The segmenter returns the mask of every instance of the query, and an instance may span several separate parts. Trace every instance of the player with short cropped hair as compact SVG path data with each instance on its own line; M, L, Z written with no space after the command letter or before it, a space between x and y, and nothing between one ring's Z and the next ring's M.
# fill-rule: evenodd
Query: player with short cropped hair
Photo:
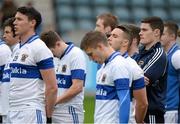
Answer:
M166 112L164 117L165 119L165 123L178 123L178 111L180 103L180 93L179 95L180 87L180 62L179 64L180 58L180 48L178 44L176 42L177 38L178 26L175 22L169 21L164 23L164 30L163 34L161 38L161 43L164 48L164 49L167 54L168 60L168 68L167 85L166 104Z
M9 98L10 108L7 117L7 123L46 123L46 117L49 118L52 116L53 111L57 95L56 75L55 74L53 60L53 56L51 52L34 31L41 22L41 14L37 10L32 7L19 7L16 12L14 24L15 31L15 35L19 36L20 40L19 44L16 46L15 51L10 62L11 76L10 89L9 94Z
M130 119L129 123L143 123L145 117L148 104L146 93L146 90L144 80L144 74L143 70L139 67L135 60L134 60L128 55L128 51L133 41L132 30L130 30L128 26L124 25L119 25L121 26L118 26L112 31L110 36L108 39L109 44L115 49L113 50L119 51L124 58L126 58L129 68L130 75L132 75L132 79L130 81L130 86L132 90L134 99L135 99L135 106L132 101L131 105L131 112ZM135 116L133 115L133 111L135 107Z
M137 26L133 24L124 24L124 26L126 26L132 33L131 32L132 38L132 42L128 50L128 53L131 58L136 59L136 55L138 54L139 50L140 36L139 37L140 28Z
M139 34L141 39L140 42L142 46L139 51L139 53L136 60L139 65L143 70L144 71L146 87L148 102L148 108L144 122L148 123L164 123L165 104L166 90L166 85L167 85L166 81L167 73L166 74L167 68L167 61L166 54L163 49L160 42L160 37L162 36L164 27L162 19L160 17L156 17L152 16L154 17L148 17L143 19L141 22L140 28L141 30Z
M100 64L102 64L101 68L98 70L96 80L97 85L96 86L96 101L94 119L94 123L128 123L129 118L130 100L130 93L129 88L130 76L127 68L126 61L120 54L119 52L114 51L114 49L110 46L104 33L103 33L96 31L91 31L86 34L83 38L81 42L81 47L92 60Z
M52 118L52 123L83 123L84 121L84 111L83 107L84 93L84 88L86 73L86 62L85 55L81 49L75 46L71 43L65 43L61 37L54 31L46 31L48 32L44 32L41 34L41 38L49 48L52 52L55 57L54 60L56 73L56 77L58 81L57 86L58 84L58 97L57 97L55 109Z

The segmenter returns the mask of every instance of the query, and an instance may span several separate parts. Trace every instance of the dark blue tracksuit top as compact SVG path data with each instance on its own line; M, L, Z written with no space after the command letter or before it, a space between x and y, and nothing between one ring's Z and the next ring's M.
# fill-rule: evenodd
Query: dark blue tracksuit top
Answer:
M140 48L139 53L136 57L136 60L139 66L143 69L144 73L144 75L150 79L150 84L146 86L148 100L149 104L148 109L150 111L154 111L159 110L163 112L165 112L165 102L166 92L166 88L167 82L166 84L167 72L167 59L166 54L161 46L160 42L158 42L148 50L145 50L145 47L143 46Z

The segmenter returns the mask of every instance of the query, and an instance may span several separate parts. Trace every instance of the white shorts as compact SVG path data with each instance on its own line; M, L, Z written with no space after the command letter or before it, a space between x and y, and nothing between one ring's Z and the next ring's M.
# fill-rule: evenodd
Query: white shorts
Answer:
M75 108L75 106L71 106L55 107L55 108L52 118L52 123L63 124L68 123L70 124L75 123L73 124L77 123L76 124L78 123L79 124L84 122L84 114L83 105L78 105L77 107L77 104Z
M173 110L171 111L166 111L165 116L164 114L165 123L175 123L173 124L177 123L176 124L178 123L178 110Z
M9 111L7 116L7 120L6 120L8 124L33 124L31 123L36 124L45 124L46 122L46 116L45 112L40 111L42 110L32 109L28 108L28 109L14 111L13 109L13 111Z

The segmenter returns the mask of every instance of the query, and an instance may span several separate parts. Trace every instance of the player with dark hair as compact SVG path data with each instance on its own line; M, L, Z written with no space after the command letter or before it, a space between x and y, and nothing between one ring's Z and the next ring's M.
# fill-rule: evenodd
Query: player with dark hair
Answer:
M146 89L147 93L148 103L149 104L145 120L146 123L164 123L165 104L166 90L166 77L167 61L166 54L163 49L160 42L161 34L162 36L164 27L162 19L158 17L146 17L148 18L144 18L141 22L140 28L141 30L139 34L141 39L140 42L142 46L139 51L139 53L137 57L137 62L142 69L143 69L145 77Z
M7 123L46 123L46 118L51 118L56 100L57 94L56 76L55 74L53 60L53 55L44 43L35 32L35 30L41 22L41 14L37 10L32 7L19 7L15 15L14 27L15 29L15 35L19 36L20 42L16 47L9 65L11 69L11 74L9 98L10 108L7 117Z
M52 118L52 123L83 123L84 121L84 111L83 107L84 93L84 88L86 73L86 61L85 56L82 50L75 46L71 43L65 43L61 37L54 31L46 31L48 32L44 32L41 34L41 38L53 53L54 57L55 68L58 88L58 97L57 97L55 109Z

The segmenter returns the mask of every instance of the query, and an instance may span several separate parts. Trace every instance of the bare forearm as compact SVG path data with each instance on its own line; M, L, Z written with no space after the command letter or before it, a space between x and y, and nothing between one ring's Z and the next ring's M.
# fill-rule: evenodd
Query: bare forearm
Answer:
M63 94L57 98L56 104L64 103L67 102L73 98L82 91L81 87L80 89L75 89L71 88L69 89Z
M54 90L50 90L48 91L47 89L46 94L46 111L47 117L51 117L53 112L57 97L57 91L55 88Z
M146 113L147 109L147 105L137 105L136 103L135 112L135 118L137 123L143 123Z
M133 95L136 101L135 110L135 118L137 123L143 123L143 121L145 117L148 105L148 102L146 93L146 89L145 87L143 88L138 90L134 90L133 93Z

